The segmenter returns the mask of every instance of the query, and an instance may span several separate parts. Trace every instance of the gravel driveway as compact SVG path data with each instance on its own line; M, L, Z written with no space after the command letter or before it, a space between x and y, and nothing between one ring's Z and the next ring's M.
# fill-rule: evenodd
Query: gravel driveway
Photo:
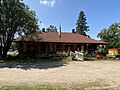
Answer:
M50 63L43 62L45 63L29 64L31 65L26 66L26 64L22 65L16 65L12 64L0 63L0 85L13 84L22 84L20 83L30 84L37 83L44 84L48 83L53 84L77 84L93 82L98 81L112 85L120 85L120 62L118 61L84 61L82 62L78 61L75 61L64 64L56 62L48 62ZM24 68L22 67L27 67L29 66L29 68Z

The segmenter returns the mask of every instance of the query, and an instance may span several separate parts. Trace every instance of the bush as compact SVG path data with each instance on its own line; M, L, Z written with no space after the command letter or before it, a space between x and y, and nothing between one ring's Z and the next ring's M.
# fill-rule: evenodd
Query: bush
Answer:
M75 59L75 53L70 51L70 57L72 60Z
M96 54L101 54L105 56L106 56L106 55L108 52L108 50L102 46L98 46L96 52Z

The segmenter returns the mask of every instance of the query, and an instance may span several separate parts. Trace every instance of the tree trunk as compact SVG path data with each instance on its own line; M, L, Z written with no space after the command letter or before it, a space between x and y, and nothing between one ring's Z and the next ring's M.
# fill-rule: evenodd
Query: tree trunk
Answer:
M0 46L0 57L2 57L2 46Z
M4 47L3 49L2 58L6 58L7 56L7 50L8 52L7 48Z

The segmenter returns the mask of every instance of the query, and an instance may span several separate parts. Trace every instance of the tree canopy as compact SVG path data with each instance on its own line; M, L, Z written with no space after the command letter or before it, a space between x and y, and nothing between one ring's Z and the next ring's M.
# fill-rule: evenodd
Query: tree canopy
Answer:
M23 32L25 36L26 35L36 32L39 29L37 23L37 19L34 11L30 10L27 5L26 5L20 0L0 0L0 56L2 57L6 57L7 55L7 51L8 51L13 40L16 33L19 35L23 34Z
M48 33L49 32L57 32L57 30L56 26L52 25L51 25L46 29Z
M98 33L97 37L98 36L101 40L108 42L107 43L108 48L120 48L120 23L116 23L112 24L107 30L106 28L100 31L102 32Z
M86 20L87 20L85 16L85 13L82 11L81 11L78 17L77 24L76 22L77 27L76 28L76 32L82 35L87 36L89 36L85 33L89 31L89 26L87 26L87 24Z

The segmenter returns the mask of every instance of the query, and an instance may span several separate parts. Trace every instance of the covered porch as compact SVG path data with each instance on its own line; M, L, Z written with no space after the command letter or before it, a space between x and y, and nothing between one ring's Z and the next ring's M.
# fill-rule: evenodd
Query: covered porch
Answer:
M75 51L79 51L83 50L84 51L88 51L90 53L94 53L98 45L99 44L92 43L94 44L90 43L92 44L86 43L64 43L60 42L62 43L58 42L19 42L18 45L19 45L18 48L20 54L34 55L45 54L45 53L50 54L56 54L58 52L63 52L63 51L65 52L70 51L74 52Z

